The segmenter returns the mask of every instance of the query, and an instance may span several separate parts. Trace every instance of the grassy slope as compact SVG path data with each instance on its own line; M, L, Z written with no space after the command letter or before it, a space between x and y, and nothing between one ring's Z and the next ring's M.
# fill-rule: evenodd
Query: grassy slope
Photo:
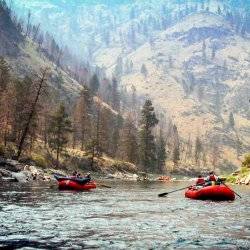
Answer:
M42 68L49 67L51 70L51 76L52 76L49 80L49 85L53 87L58 89L60 86L55 86L55 84L52 79L54 79L60 75L62 76L63 80L63 84L60 89L67 97L71 99L78 95L83 87L79 83L73 79L65 72L61 69L56 67L56 65L47 59L47 58L37 51L37 45L28 39L25 43L19 45L20 51L20 55L16 57L8 57L7 59L13 70L15 74L21 77L34 73L39 73Z
M61 69L56 67L56 65L50 61L44 56L37 52L37 45L32 42L29 40L19 45L20 53L15 57L8 57L6 58L13 71L13 75L21 77L35 73L39 73L41 68L48 67L51 69L52 78L48 80L49 85L58 90L60 94L60 98L73 101L83 88L78 82L73 79L65 72ZM66 151L66 155L60 159L62 168L70 171L73 169L89 170L89 156L86 152L75 149L68 148ZM42 141L38 141L31 152L25 152L25 157L33 161L37 165L44 168L54 168L54 161L55 155L44 148ZM98 159L95 159L96 171L105 172L125 171L132 172L136 172L136 167L132 164L119 161L105 156ZM115 116L119 114L106 103L101 100L97 97L94 97L94 102L101 104L103 108L107 110ZM60 74L63 79L63 86L57 86L53 80ZM9 145L9 150L13 153L14 148L13 145ZM0 144L0 151L4 151L2 150Z
M245 156L245 160L243 161L240 169L232 174L231 175L227 176L227 181L233 183L241 184L243 181L244 183L247 178L250 178L250 154L249 154Z

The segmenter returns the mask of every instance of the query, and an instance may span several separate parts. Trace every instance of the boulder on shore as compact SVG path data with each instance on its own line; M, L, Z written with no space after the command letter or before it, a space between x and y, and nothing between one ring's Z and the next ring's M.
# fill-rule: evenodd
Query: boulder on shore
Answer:
M24 165L19 162L15 160L9 159L0 158L0 169L4 169L12 172L19 172L23 170L24 170Z
M44 171L34 166L26 165L22 164L19 162L15 160L9 159L5 159L0 157L0 179L3 181L7 181L11 182L16 181L16 182L25 183L31 181L47 181L51 180L50 176L45 175Z

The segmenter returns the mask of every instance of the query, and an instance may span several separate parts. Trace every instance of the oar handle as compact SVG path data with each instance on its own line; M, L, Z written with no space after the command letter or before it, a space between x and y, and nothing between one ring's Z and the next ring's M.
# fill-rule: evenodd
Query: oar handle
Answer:
M175 190L172 191L159 194L158 195L159 197L163 197L170 193L172 193L186 189L191 187L192 186L188 186L186 187L185 187Z
M168 193L172 193L186 189L192 186L187 186L189 187L186 187L179 189L168 192Z
M228 186L224 183L222 184L224 185L228 188L233 192L235 193L233 194L235 194L240 198L242 198L242 196L241 196L236 192L233 190Z

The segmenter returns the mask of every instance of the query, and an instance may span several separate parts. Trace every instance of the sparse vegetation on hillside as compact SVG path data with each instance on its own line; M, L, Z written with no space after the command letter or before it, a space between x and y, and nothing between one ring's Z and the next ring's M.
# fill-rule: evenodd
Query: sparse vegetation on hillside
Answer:
M26 26L20 21L9 19L14 27L19 27L17 30L24 39L18 46L37 60L43 68L39 69L37 64L30 72L26 71L19 75L12 69L12 65L16 66L19 59L23 68L31 62L25 60L20 54L15 61L12 57L0 58L0 103L1 107L0 112L0 133L1 155L22 160L31 159L38 165L42 167L54 165L59 167L72 160L72 165L74 160L68 150L72 146L74 150L78 150L84 154L83 158L90 169L96 170L101 158L110 157L130 161L135 164L139 163L138 136L138 129L136 121L140 115L139 110L132 105L139 105L136 97L120 92L119 83L115 76L111 81L102 74L98 69L92 74L85 76L86 83L80 83L84 85L75 92L79 95L68 99L66 107L64 94L71 94L69 89L65 88L63 94L61 92L62 86L66 85L70 86L69 78L69 72L63 68L68 63L62 58L55 60L60 50L52 36L48 35L49 44L38 43L36 39L42 31L39 26L32 26L30 11ZM42 55L46 57L42 64L40 50L35 56L32 54L35 50L42 47L50 52ZM0 5L2 11L8 15L12 12L15 19L15 14L7 6L3 0ZM133 110L130 120L125 117L129 109ZM157 162L157 156L155 151L153 160ZM129 165L118 163L117 167ZM161 167L166 163L161 158ZM133 97L133 104L127 101ZM163 143L160 150L165 151ZM143 168L148 166L143 161ZM149 170L157 171L156 167ZM107 104L102 100L107 98ZM155 139L151 137L153 145ZM150 150L151 144L146 147ZM76 80L79 76L73 76ZM156 149L152 145L152 151ZM40 152L36 149L40 147ZM80 86L79 82L75 83Z
M245 184L249 185L250 183L250 154L247 154L245 157L244 161L243 161L241 166L240 169L235 172L226 178L227 181L232 183L241 184Z
M68 135L68 144L89 152L93 159L102 155L107 155L138 163L140 157L135 145L140 145L140 139L138 135L140 120L140 110L146 99L151 99L160 122L152 132L156 149L155 156L165 158L161 145L166 145L167 159L167 168L176 170L188 167L195 169L207 168L219 170L238 166L241 155L249 150L249 103L248 99L249 83L249 8L244 1L237 7L229 1L199 1L189 0L184 3L180 1L127 1L117 4L90 5L79 0L72 8L68 9L69 5L51 0L44 10L43 4L49 2L36 0L24 3L20 0L15 0L9 7L2 1L1 8L2 12L0 26L4 35L0 37L4 42L0 44L0 54L4 55L5 64L10 67L12 76L22 81L27 75L33 82L40 69L49 66L52 71L47 81L50 94L47 102L42 101L34 119L38 121L38 129L31 124L32 137L31 141L41 137L48 146L48 125L52 114L58 107L58 103L63 101L72 123L72 134ZM3 136L3 144L8 146L9 133L12 137L13 121L8 118L4 125L7 136ZM1 99L6 107L13 104L7 97L15 95L14 88L9 88ZM15 58L7 53L9 45L5 41L15 45ZM156 161L159 169L165 170L165 160ZM9 22L13 34L6 29ZM54 15L47 14L52 7Z

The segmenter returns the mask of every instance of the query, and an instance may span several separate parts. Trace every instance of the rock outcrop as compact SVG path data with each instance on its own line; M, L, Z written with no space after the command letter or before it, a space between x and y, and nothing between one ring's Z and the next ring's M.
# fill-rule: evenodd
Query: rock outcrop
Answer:
M31 181L47 181L51 179L44 171L34 166L26 165L19 162L15 160L9 159L0 158L0 181L7 181L25 183Z

